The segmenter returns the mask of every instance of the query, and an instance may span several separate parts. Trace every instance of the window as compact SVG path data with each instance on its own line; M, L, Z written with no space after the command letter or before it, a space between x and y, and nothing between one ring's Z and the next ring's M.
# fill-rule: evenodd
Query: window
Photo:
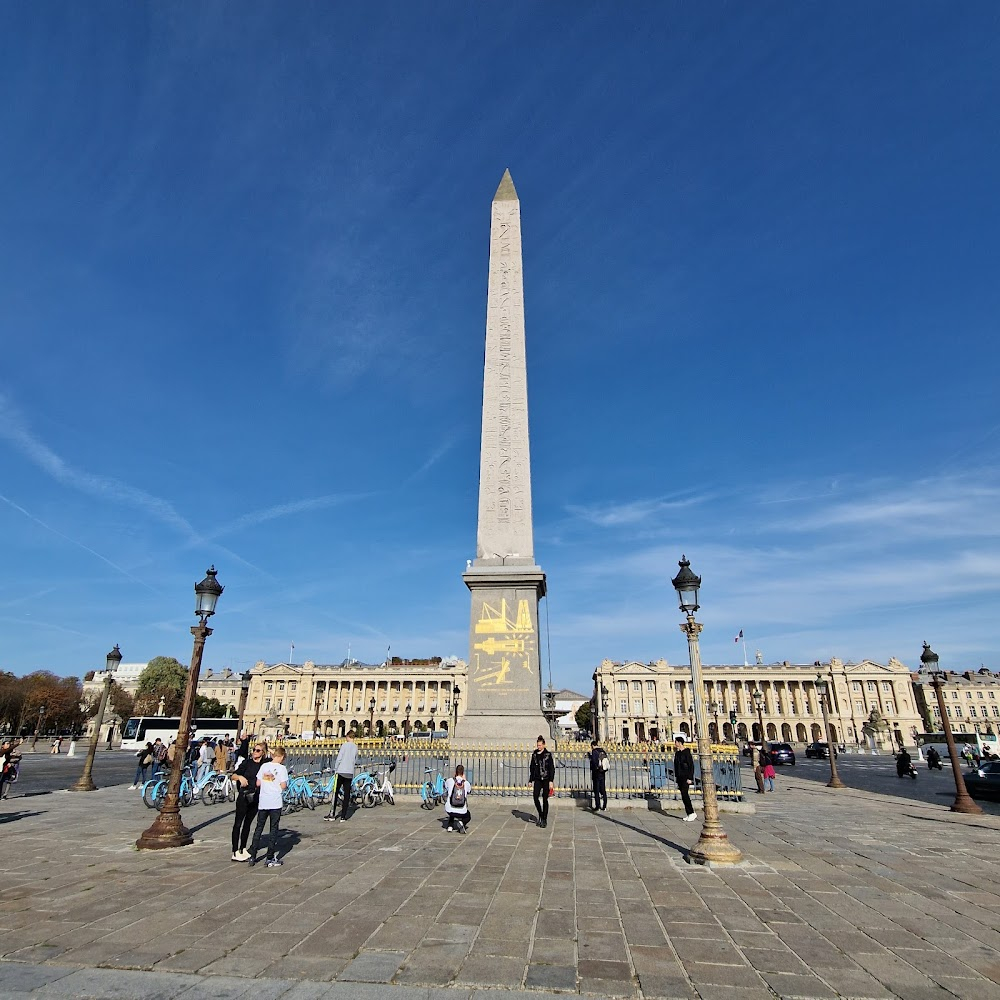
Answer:
M633 700L633 710L634 714L638 715L642 715L642 702L641 698Z
M628 686L627 681L621 679L618 684L619 688L619 691L628 691Z
M655 692L655 680L646 680L646 692ZM982 697L981 693L979 697Z
M891 692L891 682L887 681L882 681L882 692Z
M993 713L995 717L1000 717L1000 706L993 706Z
M993 700L995 699L995 692L991 690L988 694L990 699Z
M641 681L637 680L633 680L632 687L633 691L641 691L642 686Z
M290 681L288 685L288 690L291 692L295 691L297 687L297 681Z
M946 705L946 712L949 718L952 716L952 712L951 707L950 705Z
M979 700L983 700L984 698L984 692L980 690L980 691L977 692L977 696Z
M289 712L293 712L295 709L295 701L294 697L289 699L288 708Z
M278 691L284 691L285 687L285 682L283 681L278 681L277 688Z
M856 711L861 715L864 711L864 703L861 701L856 701L855 704Z
M277 701L276 706L276 710L280 712L283 708L283 699L279 698Z
M890 700L885 701L885 712L887 715L891 715L895 714L893 702Z
M273 690L273 681L266 681L265 684L265 690L269 692Z
M852 682L852 691L860 693L862 689L860 681L856 680Z
M647 699L647 714L655 716L656 714L656 702L655 697L651 699ZM985 709L984 714L985 716Z
M973 696L971 691L966 691L966 699L971 700Z
M269 698L265 698L264 701L264 709L268 711L271 707L271 699Z
M621 699L620 704L620 710L623 715L627 714L628 710L628 706L627 699Z
M867 683L867 691L874 693L876 690L876 685L874 681L870 680Z
M958 698L958 692L956 691L951 691L951 696L953 700L957 700Z

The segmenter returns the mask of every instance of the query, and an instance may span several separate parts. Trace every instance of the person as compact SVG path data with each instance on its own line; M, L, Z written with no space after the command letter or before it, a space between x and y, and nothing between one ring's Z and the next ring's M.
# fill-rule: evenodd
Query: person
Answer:
M766 746L762 746L759 755L759 762L764 791L775 792L775 770L772 757L770 751Z
M593 740L589 757L594 799L594 811L606 811L607 807L606 776L610 763L607 753L600 745L598 740Z
M282 863L277 854L277 840L282 807L282 794L288 783L288 773L284 766L285 750L279 746L272 751L272 760L261 765L258 771L255 784L259 791L256 824L248 862L251 867L255 865L265 822L269 822L269 839L265 859L266 867L281 867Z
M262 742L255 742L246 759L242 760L233 777L233 781L237 786L236 808L232 833L232 861L241 862L248 862L251 856L247 848L251 825L258 812L259 794L257 779L261 766L268 761L266 744Z
M536 825L542 828L547 827L548 799L554 790L555 769L553 755L546 749L546 742L543 736L539 735L536 741L536 749L531 755L529 767L529 778L532 784L534 804L538 815Z
M928 770L935 769L943 769L942 767L940 755L936 748L932 746L929 749L927 753L927 758Z
M60 741L58 738L52 741L50 750L50 754L59 754L59 749Z
M152 777L156 778L164 768L167 757L167 748L163 743L162 739L157 736L152 745Z
M0 798L9 798L9 785L17 781L20 764L22 757L18 749L19 744L12 740L6 738L0 746Z
M177 753L177 749L176 738L174 738L166 748L163 766L168 770L172 769L173 762Z
M129 786L130 790L135 790L145 783L147 769L153 762L153 744L147 741L146 746L138 751L135 755L137 760L137 765L135 774L133 779L133 783Z
M107 750L109 751L113 749L113 744L114 726L109 727L107 739Z
M225 741L220 739L216 745L214 753L214 769L218 772L223 774L228 772L228 749Z
M196 775L196 783L200 783L208 773L212 766L214 759L214 750L211 745L208 737L202 737L197 757L198 765Z
M236 765L238 767L242 759L247 759L250 754L250 746L253 741L250 732L244 729L239 735L236 751Z
M760 754L763 750L764 744L761 742L760 748L756 747L754 743L749 743L749 754L753 763L754 775L756 786L756 793L765 794L765 789L760 760Z
M674 775L685 811L684 822L694 822L697 818L697 814L691 802L689 791L690 786L694 779L695 772L693 756L685 741L684 736L677 736L675 740L674 763Z
M455 776L447 779L445 783L445 810L447 818L446 831L453 832L457 829L459 833L465 834L471 819L467 801L472 786L465 777L465 770L463 765L459 764L455 768Z
M340 822L347 822L351 797L351 786L353 782L358 749L353 737L353 733L349 731L339 751L334 767L336 782L330 811L323 819L331 822L336 819L336 804L338 795L343 793L343 803Z
M962 750L962 755L970 769L973 766L974 756L972 748L968 743L965 743Z
M912 761L910 756L905 747L900 749L896 759L897 776L900 778L911 775L915 776L915 771L912 766Z

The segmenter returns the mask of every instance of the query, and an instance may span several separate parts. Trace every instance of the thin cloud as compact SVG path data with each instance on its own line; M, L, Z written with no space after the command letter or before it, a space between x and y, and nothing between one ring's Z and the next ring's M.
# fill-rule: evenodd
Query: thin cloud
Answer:
M191 541L197 541L199 537L191 525L168 502L116 480L75 469L32 434L14 404L0 391L0 438L8 442L30 461L59 483L91 496L111 500L141 509L156 519L174 528Z
M137 583L155 594L159 594L159 592L142 580L136 577L100 553L79 541L68 536L44 522L4 495L0 495L1 500L30 520L62 539L82 549L103 562L133 582Z
M425 462L414 472L407 477L405 482L409 483L420 478L444 457L458 442L462 436L456 434L445 442L431 454Z
M598 527L613 527L642 524L665 512L692 507L704 502L709 497L699 496L675 500L669 500L658 498L632 500L627 502L587 506L583 505L567 505L565 509L577 518Z
M329 507L344 503L369 497L370 493L358 494L333 494L280 504L243 515L232 522L215 530L211 537L215 538L284 517Z

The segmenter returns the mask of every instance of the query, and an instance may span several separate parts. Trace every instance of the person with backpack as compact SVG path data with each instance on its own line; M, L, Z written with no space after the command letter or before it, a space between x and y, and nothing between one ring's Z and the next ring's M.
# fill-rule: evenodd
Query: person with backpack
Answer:
M537 826L545 828L547 824L548 806L548 799L554 790L555 769L553 755L546 749L546 742L543 736L539 735L536 742L536 749L531 755L529 767L529 778L533 787L533 797L538 817Z
M606 811L607 807L606 778L607 773L610 768L610 761L605 750L599 745L599 741L595 740L591 743L592 748L589 755L589 760L592 779L594 802L594 811Z
M166 768L167 764L168 748L163 743L162 739L157 737L154 742L151 749L152 761L152 777L155 778Z
M137 761L137 765L132 785L128 786L131 791L141 787L146 781L146 775L147 769L153 762L153 744L147 740L146 746L138 751L135 755Z
M467 832L467 826L472 821L467 802L468 796L471 791L471 785L465 777L465 770L463 765L459 764L455 767L455 776L447 779L445 783L445 810L447 819L446 832L452 832L457 831L463 834Z

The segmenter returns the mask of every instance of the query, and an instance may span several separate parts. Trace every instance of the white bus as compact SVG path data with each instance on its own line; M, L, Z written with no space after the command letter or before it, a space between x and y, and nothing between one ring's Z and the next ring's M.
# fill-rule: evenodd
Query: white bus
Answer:
M180 717L149 716L130 718L124 726L120 749L136 752L158 737L167 745L178 736ZM212 739L236 737L238 728L238 719L214 718L197 718L192 720L192 739L207 736Z
M957 751L961 754L963 746L967 744L980 754L985 750L993 754L1000 754L1000 741L994 733L965 732L953 730L953 737ZM926 756L927 751L932 745L936 748L941 758L947 760L949 756L945 732L917 734L917 744L923 756Z

